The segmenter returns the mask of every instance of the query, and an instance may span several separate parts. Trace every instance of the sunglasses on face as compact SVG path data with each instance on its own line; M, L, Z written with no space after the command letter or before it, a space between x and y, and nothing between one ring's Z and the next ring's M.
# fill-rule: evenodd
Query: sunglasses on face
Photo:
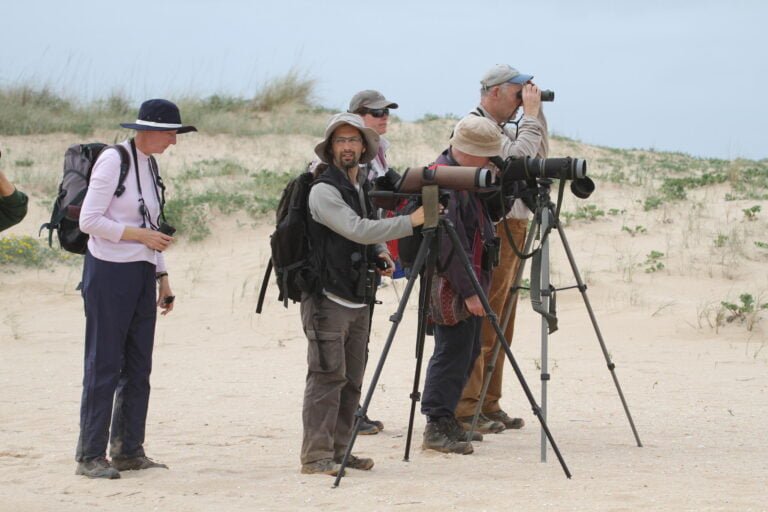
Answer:
M385 108L381 109L367 109L364 113L370 115L375 118L381 118L389 115L389 108Z

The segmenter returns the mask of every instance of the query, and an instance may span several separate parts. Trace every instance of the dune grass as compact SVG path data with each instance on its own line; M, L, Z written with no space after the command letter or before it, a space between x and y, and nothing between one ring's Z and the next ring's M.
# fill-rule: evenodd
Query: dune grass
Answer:
M217 133L252 136L270 133L305 133L315 135L322 134L323 122L306 122L300 114L311 113L324 110L315 104L316 80L293 68L286 74L268 81L249 98L218 94L203 98L185 96L168 98L179 104L185 123L193 124L209 133ZM84 103L56 92L48 86L17 85L0 89L0 135L23 135L57 133L71 133L86 137L98 130L111 129L135 115L138 104L118 92L89 103Z
M166 205L166 215L170 223L176 227L180 235L192 241L201 241L209 235L213 218L220 214L226 215L241 211L245 212L254 219L273 211L277 206L282 191L289 180L301 171L276 172L269 170L253 170L234 160L228 159L201 160L186 168L177 176L170 178L172 194Z

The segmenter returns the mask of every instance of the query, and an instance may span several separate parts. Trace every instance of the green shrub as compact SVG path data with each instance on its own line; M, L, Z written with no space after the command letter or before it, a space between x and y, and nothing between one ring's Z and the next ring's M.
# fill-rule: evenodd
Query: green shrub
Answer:
M29 236L8 236L0 238L0 267L20 265L25 267L44 268L57 261L71 262L80 260L79 256L60 250L49 248L45 242Z

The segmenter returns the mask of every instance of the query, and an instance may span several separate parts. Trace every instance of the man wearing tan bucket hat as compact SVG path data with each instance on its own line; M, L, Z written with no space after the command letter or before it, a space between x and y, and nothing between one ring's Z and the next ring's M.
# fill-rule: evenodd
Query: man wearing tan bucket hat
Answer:
M463 247L453 247L448 236L441 237L440 242L438 268L442 269L433 282L430 303L430 315L434 324L435 348L427 367L421 411L428 418L423 437L423 448L448 453L469 454L473 452L471 440L482 440L480 433L470 440L455 418L454 412L469 374L480 351L480 330L485 313L479 297L459 258L453 255L454 251L463 249L473 264L473 270L485 293L489 290L493 262L494 228L484 199L479 193L463 190L451 190L445 216L455 228ZM490 157L498 155L502 145L502 136L496 125L488 119L469 115L458 123L450 140L450 147L439 156L435 163L439 165L478 167L487 167Z
M302 473L336 475L353 431L356 410L360 399L369 330L369 306L372 299L376 271L384 275L392 274L392 260L383 242L411 235L414 227L422 224L424 216L421 208L409 216L380 219L368 196L370 186L365 172L360 172L361 164L369 163L377 153L380 135L364 125L360 116L349 113L333 115L326 128L324 137L315 148L315 152L324 164L322 172L313 182L308 201L310 216L308 223L314 279L313 292L302 294L301 313L303 328L308 340L308 366L303 408L303 441L301 453ZM367 470L373 467L373 459L351 456L347 468ZM386 269L377 268L376 260L387 261Z
M541 93L538 87L532 83L533 76L524 74L503 63L490 68L481 79L481 103L468 117L481 117L491 120L503 137L502 149L498 156L505 158L510 156L547 158L548 149L547 123L541 108ZM516 247L523 249L530 212L521 200L516 200L506 217L496 225L497 236L501 239L499 266L494 270L490 292L488 297L492 310L498 314L505 310L509 290L519 267L520 261L506 239L504 223L512 234ZM489 321L485 320L482 326L482 349L456 409L456 415L463 427L469 429L478 403L488 363L492 357L496 335ZM500 406L503 369L505 362L505 351L499 351L494 370L478 420L478 431L486 433L521 428L524 424L523 419L510 417ZM514 327L516 303L504 334L507 341L511 343ZM514 118L521 106L524 112L515 127L507 123Z

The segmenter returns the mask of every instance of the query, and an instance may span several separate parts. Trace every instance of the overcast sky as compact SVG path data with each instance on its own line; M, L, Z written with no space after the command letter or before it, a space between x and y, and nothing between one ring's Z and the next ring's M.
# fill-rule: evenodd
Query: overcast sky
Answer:
M681 151L703 157L762 159L768 157L766 85L768 78L768 1L602 1L384 0L379 2L202 0L65 1L27 0L4 2L0 18L0 86L27 84L49 85L59 92L92 100L118 90L138 102L144 98L221 93L249 96L265 81L297 67L318 81L318 103L331 108L346 108L349 98L360 89L375 88L400 104L399 116L410 121L429 113L462 115L478 102L480 76L495 63L506 63L534 76L539 86L556 90L556 102L545 105L552 132L603 146Z

